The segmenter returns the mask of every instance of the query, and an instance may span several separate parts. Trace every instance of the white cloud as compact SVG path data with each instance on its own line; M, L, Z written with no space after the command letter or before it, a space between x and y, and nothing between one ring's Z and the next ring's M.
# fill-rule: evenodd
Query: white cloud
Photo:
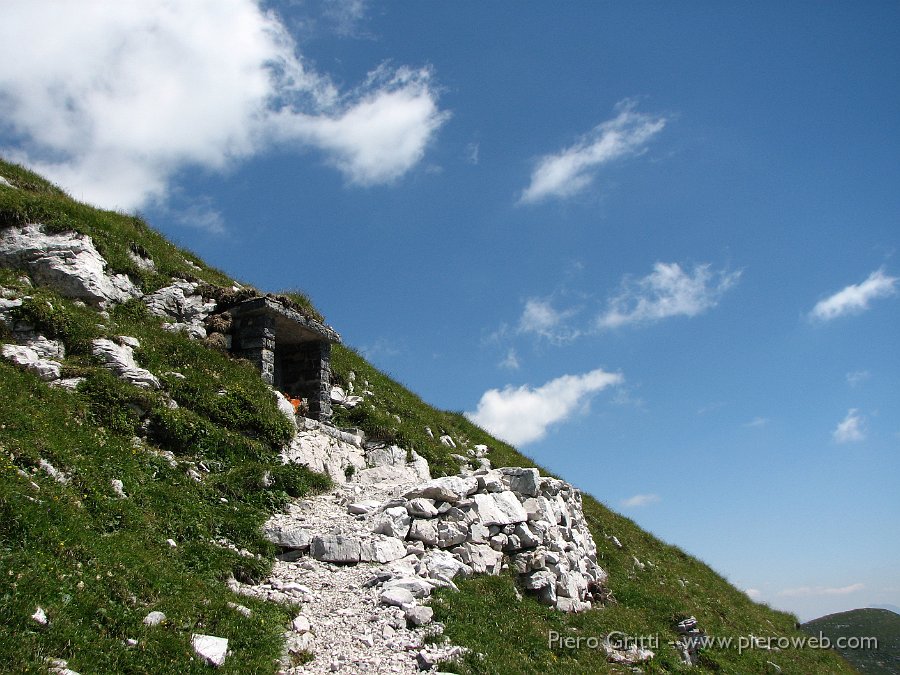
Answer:
M658 263L654 265L653 273L636 280L624 279L620 293L609 300L606 312L599 316L596 323L598 329L609 329L632 323L650 322L674 316L696 316L715 306L722 295L736 283L742 272L711 271L708 264L695 266L692 274L687 273L676 263Z
M846 416L837 426L833 432L833 437L836 443L860 442L865 439L864 419L859 413L857 409L854 408L849 410Z
M522 445L542 439L549 426L563 421L588 404L592 395L610 386L621 384L624 379L621 374L607 372L602 369L597 369L581 375L564 375L536 388L525 385L518 387L508 386L503 389L490 389L483 394L475 412L465 413L468 418L494 435L516 445Z
M761 417L756 417L742 426L752 428L759 428L768 425L769 422L769 418Z
M480 144L476 142L471 142L466 147L466 151L465 158L468 163L474 165L479 165Z
M868 278L859 284L849 285L833 295L818 302L810 312L810 318L821 321L828 321L845 315L861 313L869 308L870 301L879 298L895 295L898 277L887 276L882 268L871 273Z
M744 591L746 595L754 601L758 601L762 597L762 593L760 590L753 588L749 588Z
M309 115L287 110L276 117L278 133L284 139L310 144L325 150L329 161L354 183L361 185L373 185L393 182L421 160L431 137L450 116L438 110L436 99L431 89L431 72L427 69L413 70L406 68L390 71L383 67L370 74L365 86L356 95L352 104L331 115Z
M855 387L872 377L870 371L866 370L860 370L847 373L846 380L851 387Z
M790 597L827 596L836 595L846 595L854 593L864 589L865 585L862 583L855 583L850 585L842 587L810 587L808 586L784 589L778 593L779 596Z
M4 4L4 20L0 25L0 118L10 141L1 153L37 169L69 190L74 196L103 206L131 209L168 196L170 176L177 170L195 166L221 171L284 140L317 149L354 184L389 183L419 163L430 140L449 115L439 110L429 70L377 68L362 87L342 94L329 78L308 67L280 18L251 0L150 1L113 3L96 0L77 3L59 3L12 0Z
M627 100L617 104L617 117L600 124L575 144L555 154L546 155L539 159L532 173L530 183L520 196L520 203L536 203L552 197L565 198L573 196L591 184L599 167L619 158L640 153L651 138L662 130L666 122L664 118L635 112L635 102Z
M627 507L642 507L659 502L661 498L656 494L636 494L622 501L620 506Z
M564 323L577 313L576 309L556 310L549 301L536 298L530 298L526 302L517 327L517 333L532 333L558 343L568 341L578 337L581 332L568 326Z
M500 362L499 366L511 370L517 370L520 368L520 364L516 350L514 348L510 347L504 359Z

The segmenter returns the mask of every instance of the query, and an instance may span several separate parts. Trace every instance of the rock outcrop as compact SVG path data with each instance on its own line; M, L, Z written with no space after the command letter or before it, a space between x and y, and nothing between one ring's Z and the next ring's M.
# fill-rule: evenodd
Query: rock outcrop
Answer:
M77 299L96 306L103 306L111 302L123 302L131 298L141 296L140 292L126 275L119 274L111 275L106 272L106 262L95 247L90 237L73 232L49 233L41 224L30 224L23 227L11 227L0 231L0 265L25 270L36 283L47 285L66 297Z
M216 301L205 298L197 292L199 284L182 280L177 280L172 284L145 296L143 300L151 313L171 320L164 325L168 330L182 330L195 339L202 339L207 337L207 331L204 323L207 318L216 308Z

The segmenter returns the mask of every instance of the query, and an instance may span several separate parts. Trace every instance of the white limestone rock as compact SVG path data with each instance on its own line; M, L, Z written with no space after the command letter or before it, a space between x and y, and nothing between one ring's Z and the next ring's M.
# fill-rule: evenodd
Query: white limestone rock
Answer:
M476 491L479 483L475 477L453 476L446 476L429 481L411 490L404 495L408 499L423 497L453 503L457 502Z
M374 539L361 541L360 548L360 562L369 562L388 563L402 558L407 555L406 546L402 540L392 537L376 535Z
M200 634L192 634L191 643L195 653L204 660L207 664L215 667L219 667L223 665L228 652L228 639L215 636Z
M373 529L374 532L397 538L402 540L406 538L409 532L412 521L405 507L401 506L386 508L379 516L375 522Z
M410 576L390 580L383 585L385 590L397 588L405 589L411 593L415 599L429 597L435 587L435 584L419 576Z
M44 381L51 381L58 380L61 376L62 364L56 361L43 358L32 348L22 345L3 344L2 349L2 356L19 367L32 373Z
M124 490L124 485L122 481L118 479L111 479L111 487L113 491L117 498L122 499L126 499L127 495Z
M35 611L31 616L31 619L38 625L44 627L49 625L49 620L44 609L42 607L38 606Z
M437 545L442 549L456 546L466 541L469 533L469 527L465 523L459 522L440 521L437 526Z
M539 494L540 486L540 478L538 470L534 468L510 467L505 467L496 470L502 475L502 479L509 489L524 496L530 497L534 497Z
M418 497L411 500L407 503L406 508L410 515L417 518L432 518L438 515L438 510L435 505L433 500L422 497Z
M432 622L434 613L432 607L422 606L407 607L404 612L407 623L414 626L423 626Z
M501 552L497 551L486 545L474 544L470 542L456 548L453 552L458 555L460 560L473 569L473 572L477 574L489 574L494 575L499 574L503 557Z
M422 562L427 570L430 577L435 578L441 577L452 579L458 575L465 577L470 576L473 572L472 568L459 560L453 555L447 551L443 550L432 550L423 555Z
M166 620L166 616L163 612L159 611L152 611L146 615L142 621L144 625L152 627L160 624Z
M334 483L342 484L348 481L348 467L353 467L352 473L355 480L360 472L367 467L363 449L354 443L348 442L349 438L338 438L325 432L325 426L315 421L303 419L301 427L289 445L282 450L282 459L287 463L296 463L304 465L317 472L328 474Z
M159 389L161 385L159 379L149 371L138 366L135 361L132 347L126 344L120 344L104 338L92 340L92 354L101 360L105 367L113 372L119 377L137 386L153 389Z
M216 309L216 302L210 299L206 299L196 292L199 284L183 280L179 280L144 297L144 301L148 309L152 314L173 320L173 325L186 332L195 339L203 339L208 335L203 322Z
M61 360L65 358L65 349L64 345L61 341L50 339L43 335L38 333L20 333L15 336L20 344L26 346L34 350L40 358L50 360Z
M426 547L433 547L438 545L438 540L437 525L431 520L417 519L412 521L408 536L411 539L422 541Z
M510 491L485 494L476 494L474 498L479 519L485 525L507 525L526 521L529 516L515 495Z
M415 606L416 600L413 594L407 589L403 587L396 586L384 588L379 595L379 599L382 604L399 607L404 607Z
M13 329L15 323L13 317L13 311L22 305L22 300L16 298L12 299L4 298L0 298L0 323L9 330Z
M292 425L297 429L297 423L296 412L293 405L290 402L281 392L273 390L273 394L276 400L276 403L279 410Z
M310 547L310 554L314 559L332 563L347 564L358 564L361 556L361 547L360 540L356 537L341 535L322 535L313 537Z
M365 500L348 504L347 509L347 513L354 515L364 515L372 512L380 506L380 502L378 500L370 499L369 500Z
M105 270L107 263L94 246L90 237L73 232L49 233L42 224L29 224L22 227L7 228L0 232L0 266L13 267L27 271L38 284L49 286L64 296L82 300L95 306L103 306L110 302L120 303L135 297L140 297L140 292L125 274L108 275Z
M309 618L303 614L298 614L293 620L291 624L291 628L294 632L301 633L311 632L312 627Z
M309 548L311 544L312 538L306 529L294 523L286 523L282 524L270 521L264 525L263 532L266 539L279 546L286 549L305 550Z

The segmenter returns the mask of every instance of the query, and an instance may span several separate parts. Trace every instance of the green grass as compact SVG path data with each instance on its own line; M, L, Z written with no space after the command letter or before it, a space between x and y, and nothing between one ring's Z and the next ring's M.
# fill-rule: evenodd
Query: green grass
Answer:
M232 653L221 670L236 673L273 673L290 609L233 596L223 583L231 575L250 581L266 576L274 550L259 534L263 520L292 499L329 488L328 479L300 467L280 465L277 448L293 433L253 366L169 331L136 300L116 307L107 318L42 288L29 288L15 271L0 270L0 284L29 297L16 316L66 343L65 375L86 378L75 393L56 389L0 361L0 580L0 672L46 672L45 657L66 658L73 669L85 673L201 673L209 669L191 658L190 635L196 631L228 637ZM562 615L526 597L518 601L510 576L462 580L459 593L439 592L432 604L450 639L472 651L449 669L470 673L628 672L595 650L556 649L548 645L548 631L591 638L617 631L636 636L658 636L661 646L643 672L686 672L669 642L676 621L693 614L710 636L797 635L794 617L753 602L702 562L658 540L590 496L584 496L585 516L598 546L598 563L608 572L614 603L582 615ZM87 207L27 169L0 160L0 173L19 189L0 188L0 228L38 221L53 230L71 229L91 236L113 271L129 274L148 292L178 277L202 281L214 296L237 301L260 293L254 289L231 291L232 280L165 240L138 217ZM332 351L335 382L375 393L354 410L336 409L337 424L364 429L369 438L395 443L428 459L434 476L457 472L459 463L451 456L485 443L494 466L533 466L533 462L457 413L436 410L391 377L378 371L353 349L338 346ZM841 673L853 670L834 652L803 650L772 652L707 649L702 654L700 672L771 673L766 661L777 663L785 673ZM109 375L90 354L90 339L122 335L138 337L137 360L161 378L163 391L142 390ZM323 320L306 295L293 291L282 296L308 317ZM160 628L146 628L140 622L150 610L163 610L169 619ZM68 484L60 484L39 467L42 459L70 475ZM49 628L39 629L29 618L40 605L52 620ZM243 557L213 543L223 537L258 557ZM129 252L153 259L156 272L139 269ZM227 607L229 600L250 606L254 613L248 619ZM115 499L110 480L121 479L128 499ZM448 433L460 447L451 450L438 440ZM190 478L188 470L201 472L202 482ZM616 536L623 547L614 547L607 536ZM637 570L634 555L647 565ZM173 467L162 451L175 457Z
M253 582L265 578L274 550L259 534L263 520L290 499L328 488L328 480L299 466L281 466L276 450L292 431L255 369L160 328L158 319L145 317L128 305L115 309L105 329L94 326L90 336L127 334L140 338L139 361L160 374L180 408L170 410L162 394L134 387L116 378L70 347L84 338L77 318L84 309L41 288L37 308L53 307L38 324L66 341L75 357L66 360L66 369L87 377L76 392L56 390L4 363L0 365L0 578L7 582L0 600L0 670L4 672L44 672L44 657L66 658L79 672L205 672L205 666L191 660L190 633L203 632L229 637L231 653L225 672L271 672L281 649L281 634L291 614L288 609L231 596L222 583L231 575ZM42 459L72 476L68 486L57 483L38 467ZM140 623L147 612L158 609L170 618L164 626L150 630ZM221 536L261 557L247 559L212 543ZM38 630L29 617L41 605L51 619L50 629ZM227 601L241 602L255 610L249 620L226 606ZM185 469L202 465L210 469L201 484L188 477ZM113 478L122 479L128 499L116 499L110 484ZM149 420L148 442L133 443L133 435ZM176 454L176 468L154 452L166 449ZM128 638L139 640L134 648L124 646ZM184 372L185 380L165 373ZM179 543L174 549L165 542L170 538Z

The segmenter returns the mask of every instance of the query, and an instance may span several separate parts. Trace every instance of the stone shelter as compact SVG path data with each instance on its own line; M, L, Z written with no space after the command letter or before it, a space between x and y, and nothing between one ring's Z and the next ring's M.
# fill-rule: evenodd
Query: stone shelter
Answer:
M331 418L331 345L341 342L340 335L332 328L287 307L276 299L269 296L249 299L229 309L232 318L231 335L231 352L257 365L264 380L290 398L300 399L306 403L309 417L326 422Z

